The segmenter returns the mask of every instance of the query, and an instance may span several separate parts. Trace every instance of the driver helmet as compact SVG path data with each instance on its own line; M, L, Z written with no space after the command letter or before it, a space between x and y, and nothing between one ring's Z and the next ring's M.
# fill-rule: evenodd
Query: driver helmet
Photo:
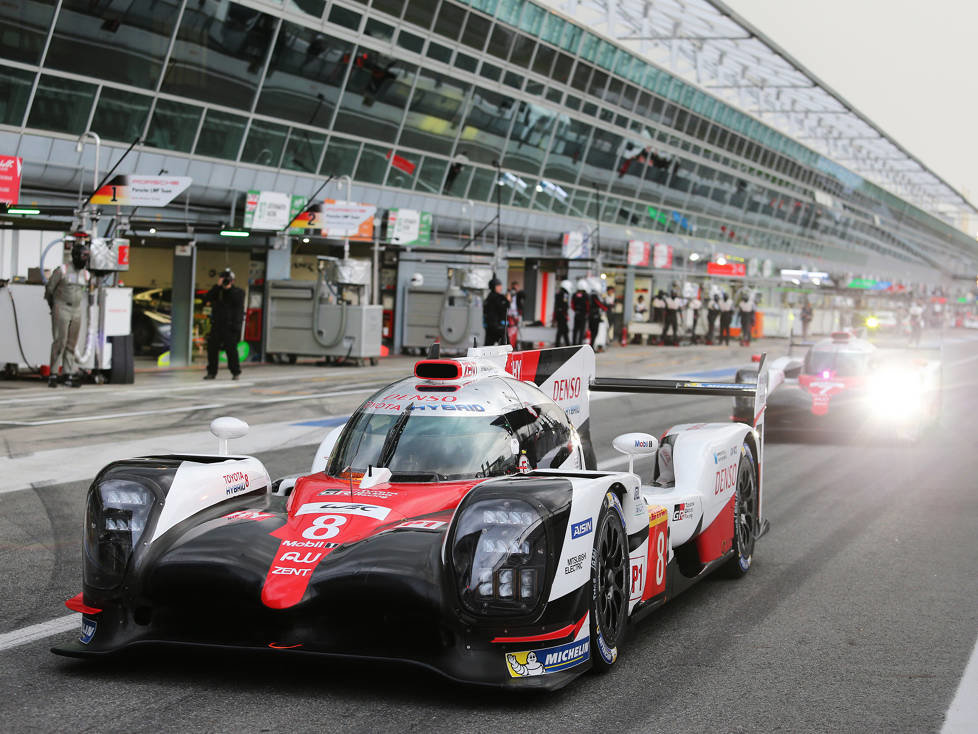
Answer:
M561 288L565 290L569 293L573 291L573 285L571 281L566 279L560 283Z

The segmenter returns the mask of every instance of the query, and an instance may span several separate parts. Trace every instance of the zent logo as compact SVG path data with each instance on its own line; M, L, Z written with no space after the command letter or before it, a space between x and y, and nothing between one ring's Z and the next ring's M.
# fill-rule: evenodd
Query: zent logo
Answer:
M571 525L571 535L572 539L584 536L592 532L592 519L590 518L585 520Z

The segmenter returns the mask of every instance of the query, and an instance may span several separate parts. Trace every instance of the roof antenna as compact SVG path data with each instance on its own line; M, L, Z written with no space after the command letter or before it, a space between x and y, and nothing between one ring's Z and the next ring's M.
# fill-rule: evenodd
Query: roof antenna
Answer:
M427 353L427 359L438 359L440 356L440 342L436 339L429 347Z
M478 348L478 343L476 335L473 335L472 338L473 343L472 346L474 348Z

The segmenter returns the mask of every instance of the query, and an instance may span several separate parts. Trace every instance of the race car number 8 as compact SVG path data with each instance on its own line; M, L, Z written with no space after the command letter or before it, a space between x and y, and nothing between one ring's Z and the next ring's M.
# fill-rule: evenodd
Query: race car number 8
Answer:
M346 523L348 518L340 515L322 515L315 518L311 526L302 532L302 537L307 539L318 540L331 538L337 535L340 531L340 527Z
M665 532L658 532L656 540L656 552L655 577L657 586L662 584L665 572L666 564L666 536Z

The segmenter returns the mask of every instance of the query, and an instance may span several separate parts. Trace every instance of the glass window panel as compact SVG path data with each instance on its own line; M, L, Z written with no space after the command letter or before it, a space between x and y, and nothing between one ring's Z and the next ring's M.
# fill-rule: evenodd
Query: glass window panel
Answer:
M29 2L16 1L0 3L0 57L33 64L39 63L56 4L55 0L33 0Z
M544 172L544 178L572 183L576 181L579 170L579 166L591 134L591 126L563 115L559 115L556 124L556 132L552 141Z
M635 104L638 94L638 89L632 85L626 83L623 87L621 99L621 106L627 111L631 111Z
M602 107L599 112L599 119L604 122L611 123L614 119L615 115L614 115L613 111L605 107Z
M71 134L79 135L85 131L96 90L96 85L41 75L29 115L28 126Z
M388 164L387 153L390 149L382 146L364 144L354 177L359 182L375 184L382 184L387 171Z
M194 154L232 160L236 159L245 128L246 119L240 116L214 110L208 110L205 118Z
M571 86L585 94L588 90L588 82L590 78L592 67L584 62L579 61L576 66Z
M618 54L616 58L614 72L627 79L630 78L632 64L638 60L626 51Z
M524 0L499 0L497 7L497 18L502 21L511 25L518 25L524 3Z
M272 167L278 167L288 132L287 127L273 123L255 119L252 122L241 157L241 162L252 163Z
M325 0L291 0L297 8L303 12L315 18L320 18L322 15L325 8Z
M546 13L544 19L542 29L540 35L541 39L555 45L559 45L564 28L565 21L558 16L550 13Z
M394 27L387 23L382 22L374 18L368 18L364 30L364 35L368 37L376 39L382 42L389 42L393 39L394 33Z
M400 141L401 145L448 155L452 150L462 116L469 85L450 76L421 68L405 119Z
M495 170L489 170L482 168L474 168L472 178L467 195L467 198L477 201L485 201L490 200L495 201L495 186L496 174Z
M452 40L458 40L462 28L468 11L446 0L442 1L435 27L436 33Z
M509 50L515 34L511 30L504 26L497 23L493 28L487 49L488 53L500 59L505 60L508 58Z
M202 108L164 99L158 99L146 139L147 146L188 153L192 150L194 141L201 116Z
M586 165L582 168L581 185L597 183L604 189L610 181L613 173L618 171L618 151L622 149L623 138L616 134L600 128L595 128L585 158Z
M573 65L573 58L567 54L562 53L558 53L552 73L552 77L555 81L566 84L568 83Z
M404 0L373 0L372 4L372 8L378 10L396 18L400 17L404 4Z
M88 0L64 0L45 61L46 66L150 89L155 89L179 12L180 2L173 0L130 0L124 3L93 3Z
M485 45L486 41L490 34L491 21L480 16L474 13L470 13L460 40L464 44L476 50L481 51Z
M0 66L0 124L16 126L21 125L35 74L31 72Z
M556 55L556 51L542 44L538 44L532 66L533 71L545 77L549 76Z
M324 134L298 128L291 128L282 165L286 169L315 173L327 138Z
M539 36L543 27L545 18L547 14L544 9L532 3L526 3L519 25L520 28L533 36Z
M614 68L617 51L613 45L604 40L600 40L598 45L596 63L604 69L611 70Z
M623 86L623 82L617 78L611 77L608 83L608 88L604 97L610 104L621 105L621 97Z
M413 188L415 176L417 175L422 156L420 154L406 151L398 151L395 157L390 162L387 174L386 185L401 188L409 189Z
M598 55L599 38L588 32L584 32L580 49L579 56L588 61L594 62Z
M470 97L465 123L458 145L458 153L463 154L473 162L488 164L499 159L514 113L514 100L508 96L476 87Z
M442 193L442 187L449 162L443 159L425 156L415 180L415 190L437 194Z
M601 98L605 98L605 90L609 79L608 74L595 68L590 80L590 93L594 96Z
M556 113L550 109L530 103L520 102L510 135L506 153L503 159L503 167L512 170L536 175L538 173L550 143L551 134L556 120Z
M430 40L427 51L427 56L436 60L447 64L451 62L452 52L450 48L441 45Z
M454 65L463 70L473 73L475 73L478 63L476 58L457 51Z
M494 81L498 81L502 72L501 68L487 62L483 62L480 72L480 75Z
M240 109L250 109L264 62L277 22L273 16L232 3L227 8L227 14L223 23L215 23L209 7L191 5L186 7L161 90L177 96L206 101Z
M551 102L558 104L560 104L563 96L563 94L559 89L553 88L548 88L546 94L546 99Z
M590 116L596 116L598 109L596 104L590 102L586 102L583 104L582 111L583 113Z
M571 54L576 54L583 32L581 28L569 22L565 24L563 38L561 39L560 46Z
M468 0L472 7L481 11L490 16L495 14L497 4L497 0Z
M421 54L424 44L424 39L417 35L401 30L398 36L397 43L399 46L415 53Z
M504 84L518 90L522 88L523 81L525 77L514 72L506 71L504 78Z
M140 95L109 88L103 86L91 125L91 130L106 139L131 142L142 135L149 110L151 100L149 96Z
M261 114L327 128L330 124L346 71L351 62L353 45L308 28L290 23L284 23L280 32L256 109Z
M529 68L531 60L536 44L535 40L527 36L518 33L515 38L510 56L510 62L523 68Z
M422 28L428 30L431 28L437 3L432 1L430 2L408 2L404 14L404 20Z
M331 137L328 143L320 173L324 175L340 176L353 174L361 143L336 137Z
M455 160L448 167L442 191L443 194L461 197L463 197L468 187L468 184L473 172L473 167L460 160Z
M361 14L334 4L331 8L328 20L332 23L356 31L360 28Z
M416 67L362 46L358 50L357 62L350 71L349 77L333 127L337 131L392 142L396 139L399 125L409 98Z

